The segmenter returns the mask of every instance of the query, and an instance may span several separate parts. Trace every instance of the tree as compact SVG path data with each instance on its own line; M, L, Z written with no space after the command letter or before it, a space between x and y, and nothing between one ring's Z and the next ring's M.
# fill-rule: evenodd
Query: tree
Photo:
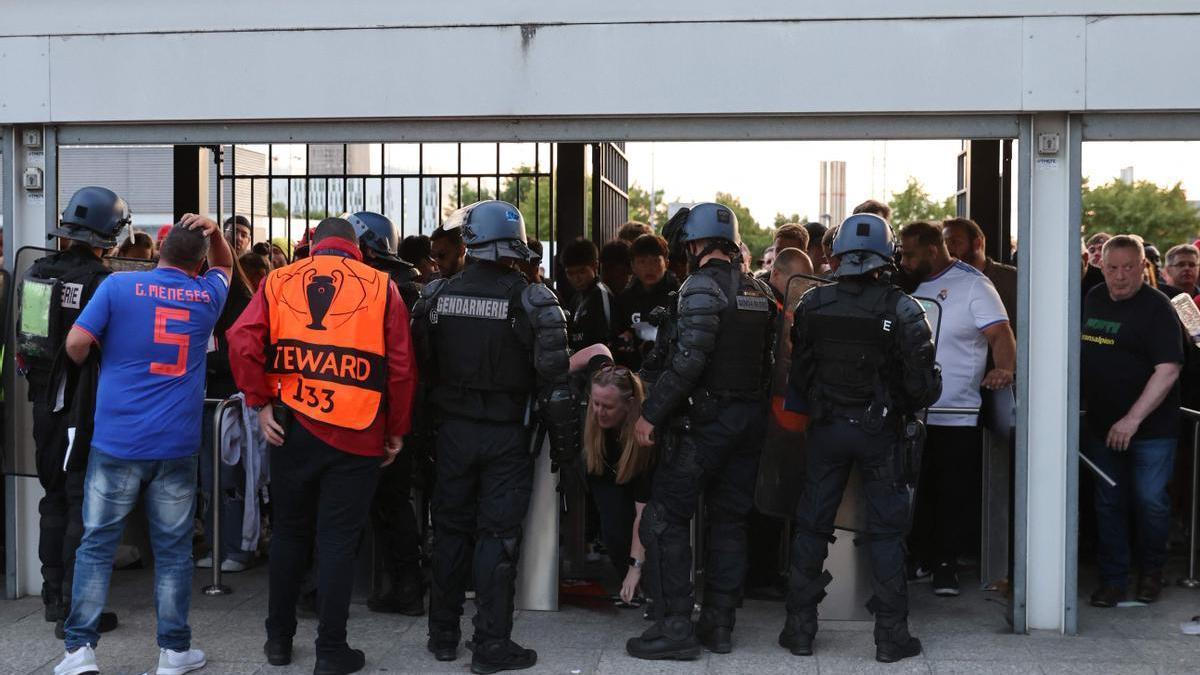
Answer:
M743 241L750 250L752 258L756 259L760 257L766 247L770 246L774 239L774 230L761 227L751 215L748 208L741 203L740 199L728 193L718 192L713 200L728 207L737 216L739 232Z
M794 213L789 216L782 213L776 213L774 220L774 226L777 228L783 225L792 223L805 224L810 221L806 215L804 216Z
M892 222L898 226L920 220L939 221L956 215L955 197L951 196L940 202L932 200L919 181L910 176L907 181L906 187L903 191L892 194L889 204L892 210Z
M1200 211L1188 203L1186 193L1178 182L1170 188L1164 188L1150 181L1136 181L1132 183L1115 180L1093 189L1084 181L1082 196L1082 226L1086 237L1102 231L1117 234L1137 234L1149 243L1155 243L1164 254L1171 245L1192 242L1200 232Z
M629 219L650 224L660 231L667 221L667 205L663 198L664 190L655 190L653 197L653 210L651 206L651 196L648 190L643 189L636 183L632 183L628 190L629 203L628 214Z
M532 167L521 165L514 170L515 174L531 174L502 179L499 195L495 195L487 188L478 191L476 182L472 180L464 180L452 188L446 205L443 210L443 216L448 215L458 208L459 204L466 205L480 200L499 199L518 206L525 221L527 237L547 240L550 235L549 225L552 217L551 188L550 177L534 177ZM535 181L537 203L535 206Z

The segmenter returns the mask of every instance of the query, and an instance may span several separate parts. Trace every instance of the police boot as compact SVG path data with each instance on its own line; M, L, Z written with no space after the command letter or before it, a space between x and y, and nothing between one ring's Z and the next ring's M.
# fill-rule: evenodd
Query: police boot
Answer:
M533 667L537 661L537 654L534 650L521 647L510 639L490 640L475 644L472 657L471 672L484 675L507 670L519 670Z
M44 620L52 623L62 620L66 614L65 608L63 607L61 595L50 591L44 588L41 595L44 606Z
M387 593L369 598L367 603L369 611L381 613L394 613L409 616L421 616L425 614L424 585L419 566L412 566L392 575L392 585Z
M788 613L785 625L778 638L778 643L783 647L789 650L793 655L802 656L809 656L813 654L813 643L818 626L816 609L800 613Z
M457 658L458 646L461 637L460 630L456 627L431 626L429 630L427 648L438 661L452 661Z
M699 642L712 653L726 654L732 650L732 632L734 625L737 602L736 596L714 593L705 593L703 606L698 619L695 630Z
M874 632L876 646L876 660L885 663L890 663L922 654L922 647L920 641L909 634L906 620L901 619L889 625L882 620L877 620Z
M627 640L627 653L636 658L651 660L673 659L678 660L693 660L701 656L701 647L695 635L689 613L678 612L658 621L638 637Z

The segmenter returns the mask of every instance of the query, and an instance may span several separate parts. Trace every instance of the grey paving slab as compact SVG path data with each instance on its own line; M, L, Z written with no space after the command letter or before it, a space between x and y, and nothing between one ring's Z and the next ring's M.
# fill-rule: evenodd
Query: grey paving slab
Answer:
M659 675L694 674L707 672L710 655L706 652L702 653L698 660L682 662L674 661L645 661L632 658L622 651L606 650L602 653L597 671L598 675Z
M986 634L966 636L930 634L921 637L924 651L928 659L944 661L1027 662L1035 662L1035 657L1028 647L1029 637L1010 634L1000 635Z
M929 664L934 675L1037 675L1044 672L1038 664L1029 662L1011 663L992 661L979 661L931 660Z
M1108 663L1136 663L1143 662L1145 658L1132 640L1121 638L1098 638L1078 636L1054 639L1029 639L1028 648L1032 652L1034 659L1041 663L1060 661L1088 661Z
M1121 663L1108 663L1093 661L1057 661L1041 663L1042 671L1047 675L1153 675L1156 671L1155 666L1147 664Z
M823 675L880 675L915 674L922 675L931 673L930 663L922 658L918 657L890 664L885 664L874 661L873 656L869 658L854 658L818 656L819 672Z
M964 673L1096 675L1140 675L1200 672L1200 638L1179 635L1178 623L1196 613L1200 594L1172 587L1155 606L1106 611L1080 605L1081 637L1066 637L1050 632L1013 636L1004 619L1006 611L994 595L981 593L965 582L962 597L948 601L931 596L926 585L913 586L910 623L925 645L925 655L896 664L876 664L871 622L821 622L815 657L793 657L775 643L785 615L782 603L749 600L739 612L732 655L705 654L693 662L643 662L627 656L624 641L649 627L639 611L565 605L560 612L517 612L514 623L514 639L539 651L539 663L531 673L565 673L569 675L663 673L889 673ZM209 576L197 575L190 619L196 646L207 651L211 664L206 672L287 675L312 672L316 619L300 618L291 667L266 667L261 649L265 634L267 576L265 566L228 579L236 591L230 596L208 597L199 593ZM351 605L349 631L351 644L367 652L367 673L468 673L470 654L464 648L456 662L438 663L425 649L427 618L372 614L361 604ZM120 629L103 637L97 653L106 673L141 672L154 666L157 656L151 570L115 573L110 605L122 616ZM62 654L61 642L53 638L51 625L42 620L36 597L0 603L0 673L50 673ZM461 626L464 638L471 637L474 608L468 602Z
M708 673L715 675L738 675L748 673L759 675L816 675L819 671L817 658L794 656L780 650L779 654L770 656L755 654L744 654L738 651L725 655L711 655L708 661Z

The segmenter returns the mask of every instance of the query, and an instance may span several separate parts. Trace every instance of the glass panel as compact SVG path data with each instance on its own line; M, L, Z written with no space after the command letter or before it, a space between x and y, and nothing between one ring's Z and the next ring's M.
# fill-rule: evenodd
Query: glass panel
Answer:
M307 169L306 148L305 144L276 144L271 146L271 166L273 174L292 175L304 175Z
M414 174L420 171L420 151L419 144L405 143L389 143L384 145L384 172L390 174Z
M451 174L458 173L458 144L452 143L428 143L423 145L423 162L422 171L426 174Z
M496 143L463 143L462 148L462 161L461 174L493 174L497 172Z

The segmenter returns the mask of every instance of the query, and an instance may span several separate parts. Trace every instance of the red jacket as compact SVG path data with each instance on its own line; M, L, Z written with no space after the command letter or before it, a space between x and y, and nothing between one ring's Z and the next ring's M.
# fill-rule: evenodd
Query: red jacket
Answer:
M385 342L387 346L387 387L379 415L365 430L357 431L320 422L297 413L295 417L312 434L332 447L351 454L367 456L384 456L384 435L400 437L410 432L417 374L410 333L408 312L394 283L389 283L388 309L385 319ZM269 404L276 396L267 383L265 370L266 350L269 339L266 302L262 287L255 294L246 309L226 333L232 373L240 391L244 394L248 404L257 407ZM313 255L344 254L361 261L362 257L358 247L342 239L328 238L313 248Z

